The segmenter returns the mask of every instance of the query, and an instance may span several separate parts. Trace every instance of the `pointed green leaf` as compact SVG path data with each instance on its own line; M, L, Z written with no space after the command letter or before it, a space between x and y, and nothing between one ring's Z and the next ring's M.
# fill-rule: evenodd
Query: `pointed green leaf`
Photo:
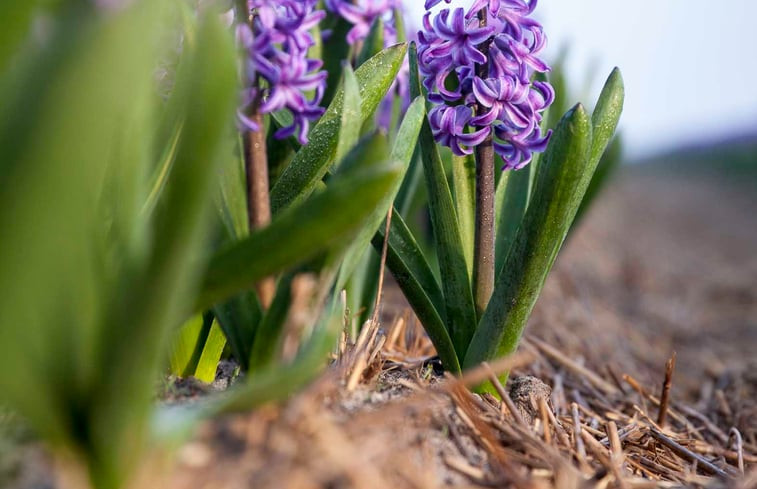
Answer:
M497 186L495 202L496 207L495 232L495 277L502 271L507 254L526 211L531 193L532 175L535 171L535 167L531 164L520 170L507 170Z
M467 156L453 156L452 163L452 177L455 207L460 227L460 231L465 258L468 268L469 280L472 280L473 260L475 233L475 200L476 164L473 155Z
M293 274L286 274L279 280L274 298L270 306L266 311L256 333L249 360L249 371L255 372L272 364L277 357L277 353L281 351L282 329L288 313L291 302L291 287Z
M619 69L615 68L611 73L606 82L601 93L591 119L592 123L593 135L590 165L596 166L601 158L615 133L622 112L624 101L624 86L622 76Z
M323 99L323 104L331 104L338 90L341 76L341 68L344 62L349 62L351 47L346 40L346 36L353 26L349 21L340 16L328 16L323 22L332 21L332 25L324 26L320 31L330 30L331 34L328 40L323 43L323 70L327 72L326 88Z
M369 59L379 53L384 47L384 21L381 16L377 16L372 25L368 35L363 42L362 48L359 53L356 62L356 66L360 66Z
M446 370L454 374L460 373L460 366L456 351L444 322L445 314L444 297L437 281L423 254L399 212L395 210L392 217L387 252L386 264L433 343ZM384 226L381 226L373 239L374 248L378 251L382 250L385 238Z
M248 362L255 339L257 330L263 314L261 306L255 292L251 290L245 290L226 301L213 306L212 311L226 337L233 356L240 364L242 370L246 371L250 368Z
M282 174L273 187L271 193L272 206L274 213L278 213L288 207L302 202L309 196L327 172L335 156L338 142L344 92L340 90L335 97L328 110L311 132L309 144L300 149L290 164ZM361 108L361 125L373 114L396 77L406 53L406 45L398 45L386 49L369 60L356 70L355 75L360 86Z
M433 138L429 124L425 120L420 136L423 166L429 197L430 213L443 281L442 285L445 297L447 327L458 354L463 355L477 325L476 315L461 234L451 193L436 143ZM416 97L422 94L422 88L419 77L415 45L411 44L410 59L411 95Z
M344 102L341 117L338 142L334 161L339 163L357 143L360 136L360 130L362 122L361 109L361 101L360 92L357 80L351 66L347 64L344 67L344 76L342 84L344 88Z
M543 160L533 198L508 254L503 272L498 276L491 301L472 340L465 358L464 368L471 368L482 362L505 356L515 351L526 323L574 217L594 170L589 161L591 142L591 127L588 116L582 106L578 105L565 115L554 134Z
M231 390L228 396L219 400L212 408L209 414L244 412L267 402L283 400L315 378L328 364L328 353L335 348L338 336L342 328L342 319L338 310L331 309L320 321L316 326L312 335L301 349L293 362L289 365L273 365L261 370L237 388Z
M247 238L220 251L211 259L199 299L195 307L200 310L222 300L240 289L251 287L257 280L308 260L334 245L342 245L360 229L364 220L392 186L400 170L394 165L385 168L345 173L334 177L324 192L315 195L309 199L306 205L290 208L275 217L271 225L252 234Z
M371 239L381 225L399 190L408 167L409 167L422 125L425 119L425 101L419 97L409 107L393 147L390 158L392 162L398 166L399 172L397 179L380 203L376 206L351 246L344 259L340 272L340 278L337 283L337 290L341 290L359 262L365 251L370 245ZM386 137L377 133L373 138L377 142L383 143L380 148L376 148L371 155L365 155L377 162L387 159L381 155L382 150L385 156L388 151Z
M212 320L208 322L202 314L197 314L185 322L179 329L172 343L170 359L169 360L171 374L183 378L194 375L196 368L202 354L203 349L209 333Z
M195 378L206 383L212 383L215 379L218 366L226 344L226 338L218 324L215 320L212 324L194 374Z

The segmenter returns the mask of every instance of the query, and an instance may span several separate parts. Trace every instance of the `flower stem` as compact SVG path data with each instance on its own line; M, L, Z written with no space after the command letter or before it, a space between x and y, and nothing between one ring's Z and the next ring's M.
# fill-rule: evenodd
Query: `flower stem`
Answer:
M251 104L247 115L253 123L257 125L258 131L247 130L243 135L243 146L245 166L247 193L248 224L250 232L267 226L271 220L271 213L267 151L263 117L260 111L261 99L259 90ZM268 308L272 301L275 293L275 282L273 277L266 277L255 285L262 308ZM240 18L251 23L252 19L247 11L246 1L237 1L237 8ZM257 84L258 80L253 81Z
M244 137L244 151L246 174L248 214L248 221L250 232L267 226L271 220L271 211L269 189L269 178L266 143L263 118L259 110L260 101L258 97L253 103L249 117L260 129L256 131L247 131ZM255 285L262 307L267 308L272 301L275 291L275 283L273 277L266 277Z
M491 134L475 149L476 169L476 197L474 251L473 282L473 291L475 304L479 319L483 314L491 297L494 286L494 248L495 244L494 231L494 218L495 180L493 139ZM486 64L476 66L477 76L483 79L488 78L488 68ZM478 14L479 20L482 27L486 25L487 19L487 9L483 8ZM485 56L488 54L490 41L486 40L479 48Z

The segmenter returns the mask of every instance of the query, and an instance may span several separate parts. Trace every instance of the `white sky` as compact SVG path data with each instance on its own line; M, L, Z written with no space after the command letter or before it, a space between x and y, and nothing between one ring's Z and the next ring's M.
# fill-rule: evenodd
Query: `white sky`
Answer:
M582 101L592 105L607 74L616 64L622 70L626 86L626 103L621 125L628 153L633 156L645 155L684 143L702 140L714 140L757 129L757 30L754 23L757 18L757 0L540 0L535 14L544 24L549 41L545 57L553 61L563 46L569 45L568 74L572 87L579 88L585 85L589 73L593 73L590 97L581 93ZM418 20L423 14L423 0L405 0ZM465 0L453 0L452 6L470 4Z

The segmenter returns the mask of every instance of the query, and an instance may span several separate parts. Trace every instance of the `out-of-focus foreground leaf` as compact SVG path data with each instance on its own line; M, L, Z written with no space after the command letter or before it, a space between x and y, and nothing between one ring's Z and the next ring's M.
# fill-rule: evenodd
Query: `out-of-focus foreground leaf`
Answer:
M212 184L213 161L233 115L235 75L234 50L228 34L215 19L201 23L197 52L187 49L196 69L179 90L185 90L187 121L171 179L150 223L143 218L151 151L157 108L152 87L157 45L166 6L159 2L142 1L115 15L64 15L52 21L50 41L35 60L27 60L30 80L39 75L45 84L30 83L24 90L2 93L3 106L24 105L30 109L14 114L13 125L0 124L0 150L6 171L0 186L0 221L5 232L0 248L0 305L4 311L0 336L0 388L4 399L30 422L40 434L55 445L85 458L95 487L119 488L145 448L147 421L166 334L180 323L191 300L197 254L205 232L206 196Z

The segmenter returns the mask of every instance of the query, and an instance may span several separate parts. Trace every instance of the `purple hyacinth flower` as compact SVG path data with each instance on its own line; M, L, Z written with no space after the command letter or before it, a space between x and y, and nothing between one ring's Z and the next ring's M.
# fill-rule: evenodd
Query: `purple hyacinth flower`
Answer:
M473 132L465 132L473 116L472 108L462 105L454 107L443 105L432 108L428 115L435 139L442 144L449 147L453 153L459 156L472 154L472 148L484 141L491 131L488 126Z
M554 101L554 91L548 83L532 80L534 73L548 71L549 67L539 56L547 44L541 25L530 17L537 4L537 0L476 0L467 12L462 9L442 9L432 20L430 12L424 17L423 30L418 33L418 52L419 68L429 99L435 106L429 113L429 121L436 141L451 148L455 154L468 154L489 135L493 136L494 149L504 160L503 169L520 169L531 161L533 153L545 150L551 133L541 134L542 112ZM436 5L442 0L426 0L427 9ZM479 18L483 10L486 16L484 26Z
M424 6L426 10L427 10L437 5L443 1L441 0L426 0ZM451 3L451 0L444 0L447 4Z
M239 19L236 29L237 44L247 53L243 72L248 83L242 94L242 105L238 111L238 119L242 128L258 132L260 128L247 114L250 106L255 106L263 114L284 110L290 111L294 123L277 131L274 136L281 139L295 135L301 144L306 144L309 125L326 111L319 106L325 89L326 72L320 70L322 62L307 58L309 48L316 44L309 31L325 17L325 12L315 10L316 0L248 0L247 4L253 21L248 25L246 18ZM308 93L313 93L312 98L308 98Z

